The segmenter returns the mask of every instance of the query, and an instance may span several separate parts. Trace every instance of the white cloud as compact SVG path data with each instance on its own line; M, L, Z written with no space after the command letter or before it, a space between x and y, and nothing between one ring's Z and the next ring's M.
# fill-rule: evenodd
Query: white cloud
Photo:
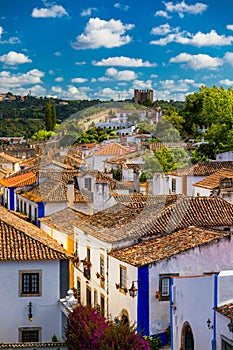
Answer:
M39 8L34 8L32 12L32 17L39 18L46 18L50 17L54 18L57 17L68 16L68 14L64 7L59 5L53 5L50 7L43 8L37 9Z
M120 71L116 70L118 69L112 68L108 68L105 73L105 75L115 80L119 80L119 81L123 80L128 81L133 80L137 78L137 74L133 71L128 70Z
M87 79L78 77L79 78L74 78L70 81L73 83L83 83L87 81Z
M124 56L119 56L115 57L110 57L106 59L102 59L100 62L92 61L92 64L95 66L115 66L134 67L153 67L157 65L156 63L151 63L148 61L143 61L142 59L126 57Z
M59 77L55 78L56 83L57 82L61 82L64 81L64 78L62 77Z
M1 90L7 90L11 88L20 87L25 85L40 84L42 84L41 79L44 75L44 73L36 69L32 69L34 70L31 70L26 73L11 74L9 71L4 71L0 72L0 84Z
M55 54L53 55L57 56L61 56L63 54L61 52L57 51L53 53Z
M57 93L61 93L62 91L62 87L58 86L53 86L52 89L53 92Z
M151 33L151 34L158 35L167 35L169 33L175 33L179 32L179 27L173 28L172 29L168 23L161 25L157 27L152 28Z
M0 39L2 35L4 31L4 30L2 26L0 26Z
M198 15L196 14L201 14L206 10L208 6L206 4L198 2L192 5L190 5L186 4L184 0L179 3L173 4L173 2L164 2L165 7L167 12L175 12L179 14L180 18L183 18L185 13L189 14Z
M233 41L233 36L230 36L220 35L214 30L212 30L208 33L204 33L200 32L200 31L193 35L189 33L184 31L182 32L177 32L170 34L167 35L167 37L161 38L158 40L154 40L150 42L151 44L156 45L164 46L171 42L174 42L182 44L187 44L199 47L210 46L222 46L231 45ZM159 28L162 26L155 28L154 27L152 34L162 35L158 31L161 30L161 33L163 28ZM169 26L165 26L164 31L169 30ZM170 29L176 31L179 29L177 28L172 28Z
M214 70L215 69L223 64L223 60L219 58L215 57L212 57L206 54L201 54L193 55L186 53L181 53L175 57L171 58L169 62L172 63L186 63L186 66L194 70L206 69L210 69Z
M168 19L172 18L166 13L168 12L164 11L160 10L161 11L156 11L155 16L158 16L163 17L167 19Z
M67 90L62 92L62 95L64 99L68 99L87 100L89 99L88 95L86 93L85 89L79 89L74 86L70 85Z
M87 63L84 61L80 62L75 62L76 65L85 65Z
M193 85L194 81L195 80L185 79L181 79L176 82L172 79L168 79L166 80L160 81L160 83L163 89L168 90L174 92L186 92L190 90L190 85Z
M0 57L0 62L4 62L2 63L9 65L13 65L27 63L33 62L32 61L29 57L24 55L25 54L14 52L16 51L11 51L1 56Z
M232 25L228 25L225 27L229 30L233 31L233 24Z
M89 8L87 9L82 11L80 15L83 17L86 16L90 16L93 12L99 10L96 8Z
M233 52L226 52L224 56L224 61L228 63L232 66L233 66Z
M94 49L102 47L110 48L117 47L127 44L131 41L131 37L127 35L124 35L127 30L131 30L135 25L129 24L124 25L120 20L116 20L112 19L108 21L102 20L99 18L90 18L82 34L76 37L76 41L71 44L74 49Z
M221 85L232 86L233 86L233 80L225 79L224 80L220 80L219 82Z
M114 7L120 9L124 11L126 11L130 8L128 7L130 6L121 4L118 2L114 4Z
M133 90L123 90L115 89L115 90L109 87L107 87L102 89L101 89L94 94L95 98L98 98L102 100L111 100L111 99L116 101L121 99L123 100L128 98L132 98L133 94Z
M152 89L152 81L150 80L145 81L139 80L135 80L133 83L133 88L136 89Z

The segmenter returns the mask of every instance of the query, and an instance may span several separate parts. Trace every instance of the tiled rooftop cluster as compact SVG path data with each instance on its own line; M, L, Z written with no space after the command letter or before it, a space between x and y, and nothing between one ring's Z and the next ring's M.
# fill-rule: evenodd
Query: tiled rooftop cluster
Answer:
M54 240L51 237L35 226L21 219L3 207L0 207L0 261L9 260L52 260L67 259L68 257L65 250Z
M148 264L162 260L170 257L190 249L193 248L204 245L210 242L217 241L224 238L227 239L229 236L229 231L228 233L221 231L200 228L193 226L185 229L176 231L169 235L156 238L139 244L132 247L126 248L119 250L111 252L110 255L122 261L135 266L139 266Z

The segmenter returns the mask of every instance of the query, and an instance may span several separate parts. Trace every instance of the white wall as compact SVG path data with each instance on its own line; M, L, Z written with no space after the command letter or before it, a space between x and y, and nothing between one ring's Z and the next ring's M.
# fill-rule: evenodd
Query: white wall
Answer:
M42 342L51 342L52 335L55 334L61 339L61 313L58 305L58 301L60 297L59 292L59 261L19 261L17 262L1 262L0 267L0 278L1 282L0 295L1 304L0 305L0 337L2 342L18 342L18 327L42 327ZM34 270L42 270L42 296L36 297L31 296L27 297L19 297L19 270ZM33 306L32 310L33 316L33 320L31 323L28 319L28 304L31 300Z
M62 210L66 208L67 208L67 206L68 202L49 202L45 204L45 211L44 216L47 216Z
M129 313L129 320L131 324L137 323L137 297L130 297L129 292L125 293L116 288L116 283L120 283L120 265L126 267L127 279L127 288L130 288L132 284L132 281L137 281L137 268L125 263L121 262L113 257L109 256L109 311L112 316L112 318L117 317L120 319L122 314L122 311L125 310ZM137 286L136 282L135 284L136 288Z
M193 186L194 194L194 196L198 196L196 195L203 196L210 196L210 192L212 192L208 189L195 186Z
M205 276L189 278L174 278L173 295L173 300L176 308L173 312L173 335L174 339L173 346L174 344L173 350L181 350L181 340L182 328L185 322L189 322L193 335L195 349L202 350L212 350L211 341L213 337L213 328L209 329L207 325L207 320L210 319L213 325L214 289L214 278L213 274L208 276Z
M228 270L232 268L233 264L233 239L229 240L226 238L225 240L188 250L187 251L174 256L168 259L164 259L156 264L152 264L149 270L150 300L150 334L154 334L165 330L170 322L169 301L160 301L155 298L155 291L159 289L159 274L179 273L179 275L186 275L186 276L198 274L203 274L204 272L208 272L224 270Z

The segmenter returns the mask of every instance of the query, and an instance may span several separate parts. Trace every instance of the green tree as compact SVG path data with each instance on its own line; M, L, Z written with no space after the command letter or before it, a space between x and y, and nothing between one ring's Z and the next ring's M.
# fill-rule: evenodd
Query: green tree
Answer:
M45 127L46 131L53 131L53 127L52 114L51 104L50 99L47 99L46 103L45 112Z
M56 105L54 100L52 100L51 103L51 120L52 130L53 132L56 126Z

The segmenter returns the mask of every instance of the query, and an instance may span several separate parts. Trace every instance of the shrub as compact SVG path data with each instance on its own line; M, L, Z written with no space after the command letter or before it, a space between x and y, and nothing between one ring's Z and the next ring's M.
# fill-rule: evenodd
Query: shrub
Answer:
M116 324L105 319L104 316L99 313L94 309L89 306L78 306L69 314L67 325L65 336L66 334L66 344L70 350L132 350L130 349L139 350L150 350L149 342L138 335L135 328L124 324Z

